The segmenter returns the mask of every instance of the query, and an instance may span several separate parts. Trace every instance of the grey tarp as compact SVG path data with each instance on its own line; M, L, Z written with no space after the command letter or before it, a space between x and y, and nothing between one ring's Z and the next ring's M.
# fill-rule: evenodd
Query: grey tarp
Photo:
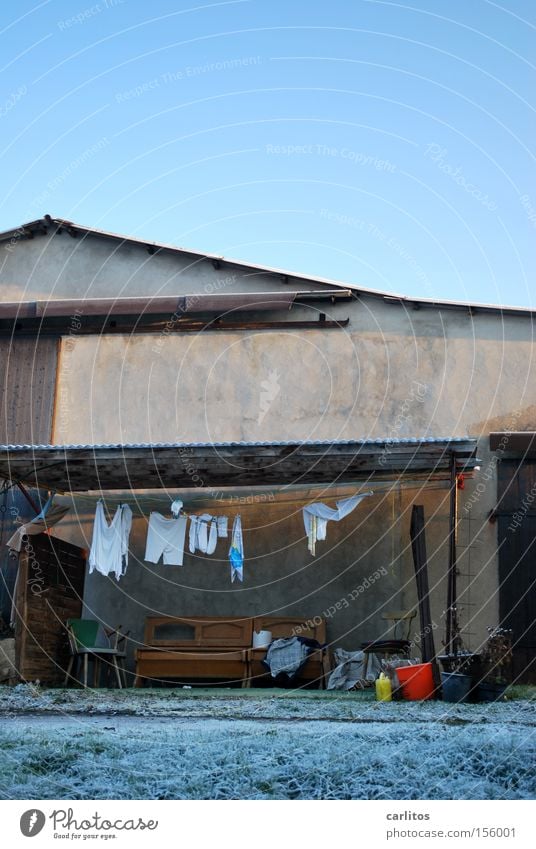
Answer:
M375 654L368 654L368 665L366 654L362 651L347 651L338 647L333 653L336 665L328 680L327 689L349 690L359 682L374 682L381 670L381 665Z

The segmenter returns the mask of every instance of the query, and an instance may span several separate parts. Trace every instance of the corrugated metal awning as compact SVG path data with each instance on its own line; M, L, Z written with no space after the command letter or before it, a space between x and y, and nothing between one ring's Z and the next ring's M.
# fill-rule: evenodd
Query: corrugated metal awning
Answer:
M86 316L149 315L165 315L174 316L200 314L208 312L225 313L231 311L248 311L289 309L299 293L295 291L282 290L277 292L227 293L209 293L168 296L117 298L57 299L15 302L0 302L0 318L46 318L82 315ZM312 293L313 298L318 293Z
M459 471L471 472L476 464L476 438L416 438L339 441L120 444L55 446L47 445L16 445L0 446L0 476L32 486L66 492L70 491L146 489L217 488L233 486L325 484L409 476L428 476L435 479L449 479L453 457Z

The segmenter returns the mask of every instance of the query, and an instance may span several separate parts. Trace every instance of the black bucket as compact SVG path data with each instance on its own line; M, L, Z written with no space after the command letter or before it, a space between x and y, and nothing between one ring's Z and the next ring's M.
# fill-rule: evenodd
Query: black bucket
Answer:
M441 674L443 701L458 703L467 701L472 684L472 677L464 674L442 672Z

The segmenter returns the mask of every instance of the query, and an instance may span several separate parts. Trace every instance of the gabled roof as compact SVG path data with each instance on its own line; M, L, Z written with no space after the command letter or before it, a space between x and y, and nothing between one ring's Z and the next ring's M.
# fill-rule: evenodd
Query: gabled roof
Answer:
M217 268L226 265L241 268L252 276L259 275L270 275L278 279L280 283L287 284L293 281L307 281L313 284L331 287L337 290L351 290L356 296L363 295L379 298L385 302L405 306L409 309L419 309L423 307L462 310L472 315L481 312L487 312L530 317L536 314L536 310L525 307L503 306L474 302L410 297L393 292L389 293L351 283L344 283L323 277L301 274L267 266L248 263L224 256L200 252L165 243L148 241L137 237L119 234L83 225L61 218L54 218L47 213L43 218L28 222L14 229L0 232L0 242L26 240L50 233L60 234L65 232L74 238L92 236L109 239L122 243L138 245L146 249L150 255L162 252L170 252L191 258L194 262L209 261Z

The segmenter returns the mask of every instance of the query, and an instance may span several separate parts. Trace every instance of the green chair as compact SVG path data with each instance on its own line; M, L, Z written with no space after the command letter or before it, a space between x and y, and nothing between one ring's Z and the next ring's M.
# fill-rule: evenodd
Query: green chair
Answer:
M98 687L100 679L101 661L114 670L118 687L126 686L126 677L124 665L126 654L123 647L127 634L121 634L121 625L116 629L106 629L98 620L86 619L69 619L66 623L67 634L71 654L63 686L67 686L69 679L73 680L72 672L75 661L77 665L76 674L78 676L81 665L83 672L83 686L88 687L88 668L90 658L94 664L94 687Z

